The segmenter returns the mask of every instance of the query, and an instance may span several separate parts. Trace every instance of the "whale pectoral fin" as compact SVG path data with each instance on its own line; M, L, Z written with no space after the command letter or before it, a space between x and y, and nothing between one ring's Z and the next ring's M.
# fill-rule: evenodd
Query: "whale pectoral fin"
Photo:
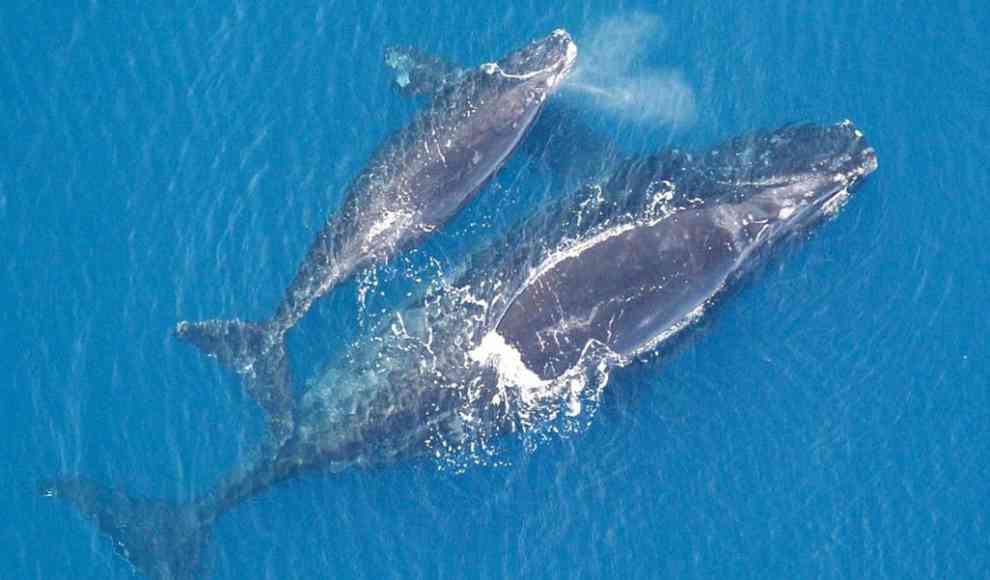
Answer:
M235 319L233 320L213 320L198 322L180 322L175 329L176 336L183 340L192 344L209 356L217 359L223 365L240 374L250 374L259 358L273 348L274 336L260 325Z
M388 47L385 52L385 64L396 72L392 85L402 94L408 96L435 95L460 81L466 73L465 69L447 62L439 58L410 47Z
M197 323L180 322L174 331L178 338L194 345L209 356L216 358L224 365L242 376L243 386L248 395L257 402L265 413L268 427L277 444L288 438L294 428L294 402L291 389L291 372L283 334L271 332L264 326L238 320L212 320Z
M111 538L115 552L145 576L152 579L193 580L201 577L205 572L204 548L211 534L212 514L201 514L199 508L192 504L179 505L162 501L131 497L122 492L110 489L88 480L80 479L41 481L37 490L42 496L61 498L73 506L84 516L95 523L100 531Z

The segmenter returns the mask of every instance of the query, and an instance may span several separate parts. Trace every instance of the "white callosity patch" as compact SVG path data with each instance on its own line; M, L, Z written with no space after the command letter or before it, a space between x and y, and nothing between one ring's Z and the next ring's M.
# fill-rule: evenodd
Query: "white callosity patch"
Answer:
M519 74L509 73L505 71L496 63L484 63L480 67L482 71L489 75L498 74L506 78L521 80L527 80L536 76L550 72L556 65L542 69L536 70L526 73ZM560 74L548 77L547 86L554 86Z
M851 196L850 187L858 180L871 173L877 169L877 162L875 152L872 147L867 147L860 153L866 161L847 174L840 174L835 177L836 181L841 182L844 186L822 204L821 208L823 213L828 216L835 216L838 212L849 200ZM863 139L863 134L859 129L854 127L850 120L846 120L838 124L843 127L853 127L853 132L857 140Z
M563 58L545 67L527 72L511 73L506 71L497 63L492 62L484 63L479 67L482 72L489 75L497 74L505 78L520 80L526 80L543 75L547 77L545 83L551 89L557 87L569 72L577 57L578 51L577 45L568 38ZM567 32L562 29L557 29L551 34L555 37L568 36Z
M565 58L566 66L571 66L575 61L577 57L578 52L577 45L571 41L567 46Z
M829 216L835 216L841 208L847 203L850 198L850 193L848 188L844 188L827 200L822 206L822 212Z

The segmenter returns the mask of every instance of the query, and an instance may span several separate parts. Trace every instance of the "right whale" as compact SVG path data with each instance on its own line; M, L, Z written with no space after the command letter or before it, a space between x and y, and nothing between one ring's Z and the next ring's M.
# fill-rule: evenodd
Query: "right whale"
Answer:
M799 125L734 140L699 157L677 151L625 164L606 184L604 194L642 211L644 200L659 202L660 211L653 217L634 220L613 219L614 224L565 247L534 266L484 340L501 347L526 370L543 381L557 377L575 365L589 344L596 343L627 360L648 352L701 315L706 305L756 264L779 241L804 233L836 212L849 198L851 189L877 168L876 153L850 121L831 126Z
M244 376L246 390L265 410L275 438L282 438L292 431L293 418L285 335L323 295L358 272L385 261L417 243L450 220L475 195L511 155L539 115L548 97L555 91L575 61L578 49L567 32L560 29L494 62L460 72L458 78L436 91L432 101L410 124L385 141L349 187L342 208L331 217L310 248L274 316L261 324L236 319L178 323L175 334Z
M113 547L147 577L162 580L189 580L204 575L207 558L203 548L218 517L275 485L311 473L382 467L400 461L431 458L482 449L502 434L540 428L563 414L580 415L588 393L604 386L611 370L663 345L694 322L774 245L788 237L795 239L837 211L860 182L877 168L876 155L856 128L847 122L832 126L796 126L734 140L699 156L675 151L628 162L605 185L588 187L553 203L504 236L474 253L449 283L438 283L422 298L393 313L340 353L294 405L295 423L286 440L263 448L254 462L237 467L212 490L187 503L138 498L85 479L63 478L39 482L40 494L67 500L114 540Z

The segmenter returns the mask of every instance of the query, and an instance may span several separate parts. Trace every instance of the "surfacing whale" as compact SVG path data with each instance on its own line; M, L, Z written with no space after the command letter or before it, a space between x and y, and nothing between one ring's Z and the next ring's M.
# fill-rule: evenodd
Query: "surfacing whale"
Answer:
M245 389L264 408L276 441L292 433L294 420L285 336L320 297L357 272L384 261L421 240L450 220L485 184L513 152L575 61L578 49L566 31L558 30L495 62L460 72L456 82L448 82L410 124L385 141L347 190L342 208L331 216L309 250L272 319L258 324L235 319L178 323L175 333L244 376Z
M295 411L298 420L288 440L250 465L239 467L212 491L186 504L135 498L84 479L64 479L41 482L40 493L68 500L112 538L115 549L144 574L155 579L188 579L203 573L203 548L218 517L274 485L309 473L375 467L481 449L508 433L524 433L561 418L586 413L611 372L664 345L700 318L783 239L797 240L840 209L852 192L877 166L876 155L851 122L830 126L795 126L733 140L700 155L673 151L628 162L603 185L590 186L558 201L472 256L450 283L436 283L424 297L397 311L335 360L307 391Z
M588 179L608 171L609 166L616 153L614 141L600 135L580 120L581 112L572 104L559 98L547 103L532 128L532 136L521 143L522 152L533 157L538 157L558 173L564 175L575 175ZM461 81L471 70L411 46L389 46L385 52L385 65L394 74L390 86L402 96L428 98L444 92ZM569 82L566 78L562 84Z

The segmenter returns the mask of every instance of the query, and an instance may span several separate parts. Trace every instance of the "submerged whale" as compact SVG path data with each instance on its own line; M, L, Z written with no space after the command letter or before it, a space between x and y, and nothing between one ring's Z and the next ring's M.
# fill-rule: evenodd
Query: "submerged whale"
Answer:
M314 241L272 319L259 324L234 319L178 323L175 333L244 376L246 390L265 410L277 440L292 432L294 421L284 337L320 297L362 269L384 262L400 251L415 244L450 220L485 184L513 152L573 64L577 53L576 45L565 31L559 30L497 61L460 72L456 82L448 82L410 124L385 141L347 190L342 208L333 215Z
M135 498L84 479L42 481L41 493L66 499L111 536L119 553L148 577L162 579L194 578L203 571L203 548L214 522L224 513L278 483L310 473L374 467L484 447L489 441L563 416L580 414L586 391L604 386L608 372L660 347L688 327L784 239L797 239L836 212L877 165L875 152L850 122L829 126L793 126L736 139L700 154L672 151L627 162L609 180L560 199L496 241L478 250L448 283L436 282L424 296L401 308L338 358L312 383L294 411L298 419L288 439L250 465L241 467L209 493L187 504Z

